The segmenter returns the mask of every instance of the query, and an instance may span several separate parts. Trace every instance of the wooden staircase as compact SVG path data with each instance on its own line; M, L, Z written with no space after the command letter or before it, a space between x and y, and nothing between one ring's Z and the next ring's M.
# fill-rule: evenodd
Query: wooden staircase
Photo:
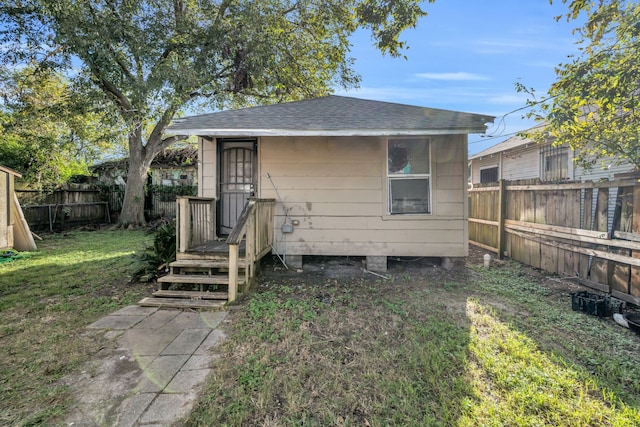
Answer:
M142 306L208 309L212 310L221 309L229 302L235 301L238 292L247 292L255 276L256 267L260 259L270 252L273 239L273 221L275 201L271 199L249 199L236 224L226 240L216 239L214 235L215 200L190 197L178 197L176 237L177 248L176 261L169 263L170 273L158 279L158 288L151 297L145 298L137 303Z
M176 308L221 309L229 300L229 254L217 253L210 255L204 259L200 256L191 257L187 254L182 256L177 260L169 264L170 270L169 274L158 279L158 289L154 292L152 297L145 298L138 303L142 306L171 307ZM239 276L237 284L242 292L246 291L245 273L247 266L246 258L239 258L238 262Z

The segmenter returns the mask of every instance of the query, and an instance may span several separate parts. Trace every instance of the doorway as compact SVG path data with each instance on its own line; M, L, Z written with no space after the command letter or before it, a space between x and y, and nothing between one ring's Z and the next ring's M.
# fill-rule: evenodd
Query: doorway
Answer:
M219 235L228 235L234 227L248 199L255 195L255 187L257 180L257 139L218 139L219 181L219 202L218 213Z

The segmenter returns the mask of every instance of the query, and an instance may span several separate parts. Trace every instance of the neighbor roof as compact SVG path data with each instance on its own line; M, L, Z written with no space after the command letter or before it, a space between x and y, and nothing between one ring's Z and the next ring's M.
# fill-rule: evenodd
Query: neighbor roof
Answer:
M531 144L536 144L535 140L517 135L490 147L480 152L470 156L470 160L484 157L501 152L502 152L517 148ZM541 124L533 127L523 132L539 131L546 125Z
M175 119L166 133L181 135L252 136L351 136L450 134L483 133L486 129L486 123L494 121L492 116L421 107L332 95L324 97L300 101L224 111Z

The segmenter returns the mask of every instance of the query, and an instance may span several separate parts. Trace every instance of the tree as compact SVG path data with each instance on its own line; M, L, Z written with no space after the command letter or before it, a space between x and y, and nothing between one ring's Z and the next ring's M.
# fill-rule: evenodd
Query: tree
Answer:
M3 95L0 105L0 163L21 171L26 182L33 188L41 190L52 190L69 179L72 175L87 173L87 163L96 159L102 150L111 146L118 136L113 134L113 127L108 125L108 116L104 111L81 97L65 78L49 69L36 70L32 67L27 67L10 74L5 74L0 85Z
M577 162L586 167L592 167L599 162L607 161L617 163L628 161L640 171L640 50L640 6L637 2L618 0L604 0L594 3L585 0L569 2L569 10L565 17L569 20L577 19L583 12L588 14L585 24L576 31L581 37L582 53L571 62L560 65L556 70L557 80L551 87L547 98L541 102L533 100L529 103L536 107L529 115L547 123L544 132L555 139L555 144L567 144L578 152Z
M179 140L180 136L165 136L164 131L174 117L187 109L204 105L216 109L297 99L327 94L336 85L346 87L355 86L360 79L351 68L349 36L360 27L371 30L374 42L382 53L398 56L406 46L398 37L404 29L415 26L418 18L424 15L419 0L52 0L8 0L0 9L2 24L6 29L2 43L19 47L4 51L7 58L17 62L24 60L24 51L43 64L78 68L75 79L98 88L117 109L120 120L127 129L129 157L128 178L120 220L122 224L143 224L143 187L147 171L153 158L163 149Z

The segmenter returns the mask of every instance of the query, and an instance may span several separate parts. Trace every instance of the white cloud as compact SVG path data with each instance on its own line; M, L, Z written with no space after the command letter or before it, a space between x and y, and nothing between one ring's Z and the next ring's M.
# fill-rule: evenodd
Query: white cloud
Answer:
M489 103L494 104L502 104L513 105L511 104L520 105L525 105L528 98L525 94L497 94L490 96L485 100Z
M415 74L415 77L431 80L461 81L474 81L489 80L489 78L482 75L464 72L452 72L450 73L419 73Z

